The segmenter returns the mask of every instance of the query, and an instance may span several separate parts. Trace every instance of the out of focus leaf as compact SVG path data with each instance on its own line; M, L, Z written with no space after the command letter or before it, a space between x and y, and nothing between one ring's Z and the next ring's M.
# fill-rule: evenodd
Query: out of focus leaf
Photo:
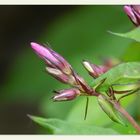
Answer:
M115 35L118 36L126 38L136 40L134 41L140 42L140 27L136 28L133 30L129 32L125 33L116 33L108 31L110 32L110 33Z
M126 135L131 134L132 135L136 134L136 130L134 129L132 125L127 123L127 127L125 127L121 125L119 125L113 122L112 122L106 126L110 127L116 131L122 134L128 134Z
M87 125L85 124L72 122L64 121L57 119L50 119L40 118L42 117L29 116L32 120L41 126L47 129L46 130L46 131L51 134L63 134L68 135L72 134L75 135L73 134L79 135L77 134L84 135L88 135L101 134L99 135L104 134L118 134L117 132L112 129L108 128L99 127L91 125Z
M131 43L122 56L122 60L126 62L127 62L130 61L128 62L135 61L140 61L140 43L138 42L135 42Z

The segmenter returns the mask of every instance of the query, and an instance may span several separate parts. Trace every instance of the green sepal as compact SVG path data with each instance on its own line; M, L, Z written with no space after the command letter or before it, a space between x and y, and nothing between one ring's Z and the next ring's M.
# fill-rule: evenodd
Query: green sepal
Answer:
M125 122L118 111L117 111L113 105L109 100L108 97L102 94L100 95L99 95L97 99L98 99L98 102L103 111L106 113L111 120L125 126L127 126Z

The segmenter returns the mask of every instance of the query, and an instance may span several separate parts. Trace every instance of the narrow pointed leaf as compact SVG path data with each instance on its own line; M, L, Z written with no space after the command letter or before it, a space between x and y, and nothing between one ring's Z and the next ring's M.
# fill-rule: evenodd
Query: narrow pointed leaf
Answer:
M117 33L109 31L110 34L111 32L111 34L125 38L131 39L136 41L139 42L140 42L140 27L139 27L137 28L136 28L129 32L125 33Z

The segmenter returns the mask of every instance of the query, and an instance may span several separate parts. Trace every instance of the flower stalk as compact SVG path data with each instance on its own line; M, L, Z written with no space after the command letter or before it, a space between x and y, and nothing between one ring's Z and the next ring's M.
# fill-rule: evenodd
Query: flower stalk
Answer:
M97 97L99 105L103 110L112 120L116 122L124 125L123 121L120 117L118 113L119 112L129 121L136 130L139 135L140 133L140 127L128 112L123 108L121 106L119 103L119 100L124 97L128 95L127 92L132 91L129 93L133 93L137 91L139 87L139 83L134 85L132 89L128 91L115 91L112 87L112 86L108 88L108 91L106 95L101 94L103 93L98 92L98 88L105 82L106 78L101 80L94 88L89 85L84 79L84 78L79 75L75 72L70 64L59 54L54 51L50 48L46 46L46 47L37 43L32 42L31 45L32 48L39 57L45 61L47 74L48 73L61 82L67 84L71 86L71 88L58 91L54 91L56 94L52 97L53 101L69 101L74 99L79 96L86 96L87 98L85 114L85 119L87 115L88 104L89 100L88 101L88 96L93 96ZM97 78L101 75L108 71L108 70L114 66L114 62L113 64L111 60L109 61L108 61L102 65L96 65L91 63L87 61L84 61L83 64L86 69L91 76L95 78ZM114 94L125 94L117 100L117 99Z
M50 48L46 46L44 46L34 42L33 43L32 41L31 46L35 52L39 57L45 61L46 67L46 71L56 79L63 83L68 84L72 87L72 89L66 90L61 90L60 92L56 92L59 94L53 97L55 98L52 98L56 101L68 101L76 98L78 96L76 95L94 96L98 96L98 92L97 94L94 89L89 86L84 79L75 72L70 64L59 54L54 51Z
M139 133L140 135L140 127L130 114L121 106L119 102L115 101L113 102L112 102L115 108L126 118L135 129L138 135Z

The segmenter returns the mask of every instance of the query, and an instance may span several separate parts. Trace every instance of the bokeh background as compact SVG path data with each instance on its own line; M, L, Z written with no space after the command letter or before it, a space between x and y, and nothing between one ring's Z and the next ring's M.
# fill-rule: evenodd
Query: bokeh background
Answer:
M34 5L26 6L15 6L0 6L0 85L0 134L40 134L46 131L39 127L28 118L27 114L35 115L50 118L58 118L67 120L82 121L84 116L85 98L82 97L70 102L55 103L50 99L53 94L52 91L62 89L68 87L52 78L50 75L46 74L44 69L45 67L44 63L35 55L30 46L30 42L33 41L43 43L49 43L55 51L59 52L62 55L70 62L74 69L90 83L92 79L86 72L81 63L83 59L89 60L94 63L101 64L102 60L101 57L106 57L119 58L126 61L140 60L139 53L138 55L136 50L136 55L132 56L131 50L128 46L131 44L131 40L125 39L111 35L106 31L126 32L134 28L132 24L128 19L128 18L123 11L123 6L117 6L113 5L107 6L101 6L94 5L86 6L62 5L57 6L45 5L32 6ZM111 121L99 108L95 99L91 99L89 111L86 122L102 126L111 126L125 133L124 127L120 127L119 125L112 125ZM140 111L135 107L137 106L135 96L131 96L131 98L128 97L123 103L138 121L140 117L136 114Z

